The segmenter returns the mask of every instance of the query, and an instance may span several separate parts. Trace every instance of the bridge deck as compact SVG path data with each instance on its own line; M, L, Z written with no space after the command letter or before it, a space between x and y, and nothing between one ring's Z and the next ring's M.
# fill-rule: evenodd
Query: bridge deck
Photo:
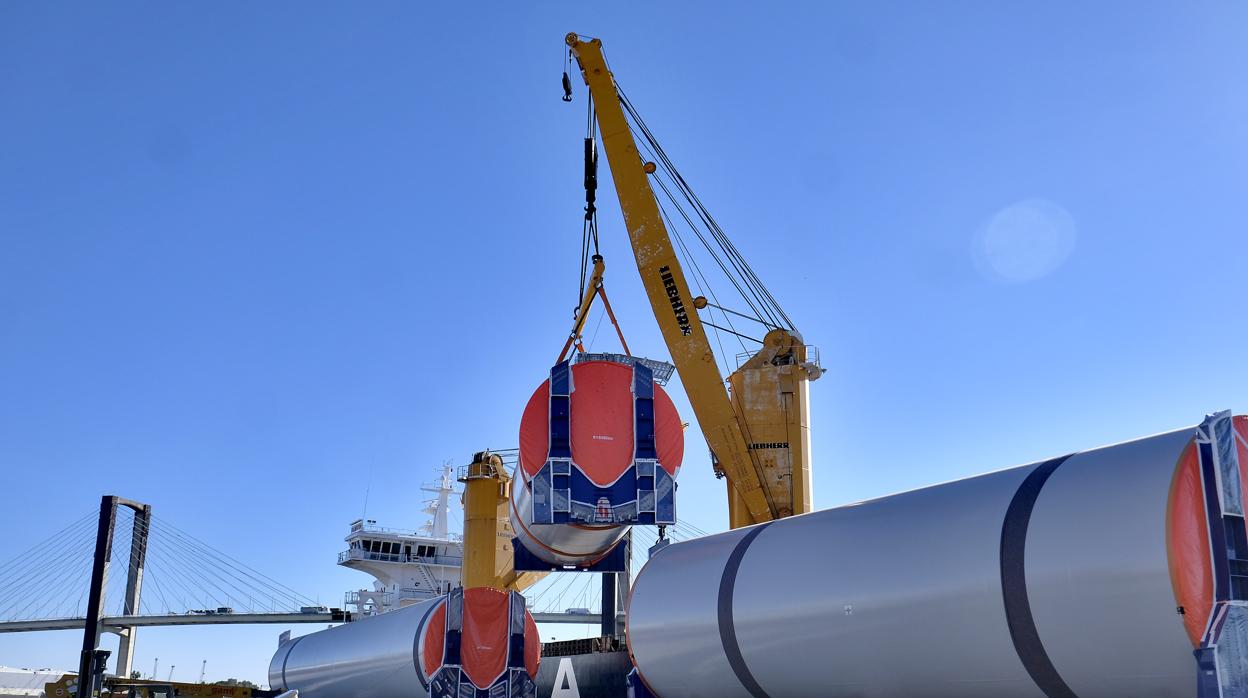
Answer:
M128 627L180 626L187 625L328 623L342 622L329 613L235 613L231 614L182 614L104 617L101 623L108 629L113 630ZM0 622L0 633L83 629L85 618L72 618ZM600 614L537 613L533 613L534 621L541 623L578 624L597 625L601 623Z

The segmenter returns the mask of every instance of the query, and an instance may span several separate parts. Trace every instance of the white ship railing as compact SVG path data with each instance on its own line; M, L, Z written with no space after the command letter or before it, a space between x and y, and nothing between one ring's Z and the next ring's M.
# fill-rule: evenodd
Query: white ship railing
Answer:
M338 557L338 563L342 564L349 560L360 560L405 563L418 563L440 565L462 567L463 557L438 555L432 556L423 556L374 552L357 549L350 549L340 553Z
M402 529L379 526L374 524L357 521L351 523L351 533L362 532L392 534L413 537L428 537L422 536L416 531L408 529Z
M436 590L404 589L397 592L371 592L349 591L344 596L344 603L349 606L371 601L386 607L392 606L397 602L405 600L425 600L438 597L440 593Z

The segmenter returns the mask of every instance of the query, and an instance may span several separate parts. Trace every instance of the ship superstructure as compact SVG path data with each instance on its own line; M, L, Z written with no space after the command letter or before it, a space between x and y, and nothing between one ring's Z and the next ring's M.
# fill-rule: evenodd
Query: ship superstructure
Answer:
M343 603L357 617L376 615L434 598L460 585L463 556L463 538L449 530L450 495L456 494L454 468L444 464L437 482L424 485L421 489L436 496L425 502L424 512L430 516L429 520L417 530L403 530L378 526L374 519L357 519L350 524L350 531L345 539L349 548L338 555L338 564L372 575L375 579L372 588L347 592Z

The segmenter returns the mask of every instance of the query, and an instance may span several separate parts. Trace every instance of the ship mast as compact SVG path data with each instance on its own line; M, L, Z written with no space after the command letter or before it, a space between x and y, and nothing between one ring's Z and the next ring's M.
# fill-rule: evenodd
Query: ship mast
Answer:
M449 496L455 492L454 486L456 482L454 471L454 466L449 462L445 462L439 480L435 483L427 483L421 486L421 490L436 494L436 498L427 501L424 513L431 515L431 519L421 526L420 532L431 537L441 539L447 538L449 534Z

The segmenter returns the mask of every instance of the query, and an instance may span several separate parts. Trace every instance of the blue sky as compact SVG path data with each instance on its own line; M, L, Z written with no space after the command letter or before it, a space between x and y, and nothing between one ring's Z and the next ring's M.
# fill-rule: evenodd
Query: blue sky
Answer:
M558 100L565 32L602 36L614 72L676 163L821 356L829 373L812 387L816 502L821 508L1195 423L1209 410L1248 409L1248 323L1244 322L1248 140L1248 6L1230 1L1191 3L814 3L801 5L628 3L597 11L584 3L490 4L469 8L411 3L119 4L80 6L8 2L0 12L0 468L7 506L0 513L0 561L8 559L116 493L152 503L161 517L331 606L368 579L334 565L348 523L362 513L394 526L416 526L424 483L443 460L466 462L474 450L515 446L520 409L559 349L577 286L584 86L571 107ZM262 679L280 627L143 631L136 664L209 665L208 676ZM636 354L666 356L630 256L613 192L604 182L601 224L611 297ZM691 432L679 503L681 515L706 530L723 528L726 508L695 431ZM0 635L0 665L71 667L77 659L78 634Z

